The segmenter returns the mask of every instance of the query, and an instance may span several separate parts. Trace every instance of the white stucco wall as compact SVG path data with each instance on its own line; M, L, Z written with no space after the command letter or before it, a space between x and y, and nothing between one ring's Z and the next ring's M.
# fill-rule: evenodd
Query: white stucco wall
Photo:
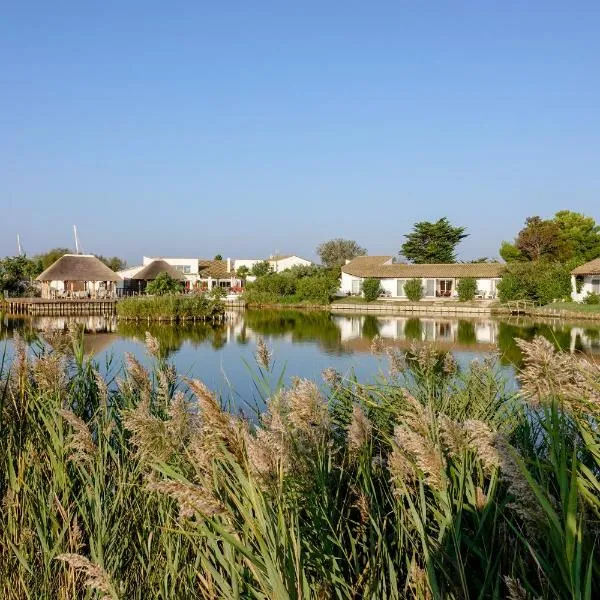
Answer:
M572 300L576 302L582 302L583 300L588 294L593 292L600 293L600 274L596 275L587 275L583 276L583 284L579 292L577 291L575 275L571 277L571 286L572 290L571 295Z
M500 279L485 278L487 279L477 279L477 290L484 293L486 298L495 297L497 286ZM342 272L340 287L340 294L345 295L353 292L352 282L361 282L365 279ZM405 298L405 296L398 296L397 292L398 290L397 284L398 278L380 279L380 283L383 290L389 293L389 297L396 298ZM458 280L456 279L453 287L454 293L456 297L456 287ZM426 288L426 279L422 279L424 292ZM436 296L424 296L424 298L434 299Z

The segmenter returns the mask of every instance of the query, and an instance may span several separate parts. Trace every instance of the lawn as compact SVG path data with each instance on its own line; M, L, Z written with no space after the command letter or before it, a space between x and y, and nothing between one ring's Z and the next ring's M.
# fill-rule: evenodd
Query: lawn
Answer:
M587 304L572 302L556 302L549 304L542 307L544 309L560 310L564 310L582 313L583 312L600 313L600 304Z

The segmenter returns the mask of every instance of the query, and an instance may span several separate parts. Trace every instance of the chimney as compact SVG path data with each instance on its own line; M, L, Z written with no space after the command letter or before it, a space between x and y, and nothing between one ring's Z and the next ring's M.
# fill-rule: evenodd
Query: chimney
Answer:
M231 258L227 258L227 272L230 273L232 269L232 262Z

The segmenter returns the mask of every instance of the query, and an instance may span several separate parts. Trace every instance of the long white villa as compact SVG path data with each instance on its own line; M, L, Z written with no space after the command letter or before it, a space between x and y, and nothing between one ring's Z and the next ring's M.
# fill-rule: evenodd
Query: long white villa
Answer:
M600 294L600 258L588 262L574 269L571 273L572 290L571 295L573 301L578 302L582 302L589 293L593 293Z
M449 299L457 297L457 283L462 278L474 278L477 283L476 297L482 299L495 299L497 294L497 287L504 267L503 263L464 263L442 264L416 264L394 263L392 256L363 256L355 258L342 267L340 292L344 295L361 295L363 281L368 278L379 278L385 296L402 300L406 298L404 286L408 280L417 278L422 280L424 299Z

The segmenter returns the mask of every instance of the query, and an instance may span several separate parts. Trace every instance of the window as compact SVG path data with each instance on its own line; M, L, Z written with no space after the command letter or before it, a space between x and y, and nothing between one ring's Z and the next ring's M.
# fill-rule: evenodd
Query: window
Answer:
M230 288L231 286L231 281L227 280L227 281L220 280L222 281L219 281L219 286L222 288Z
M429 279L425 280L425 296L428 297L434 297L435 295L435 280L433 279Z
M592 285L592 291L595 293L600 293L600 279L592 279L591 283Z
M179 271L185 274L189 274L191 272L191 268L190 265L175 265L175 268Z
M352 280L351 285L351 293L356 295L360 294L360 293L362 289L362 280L354 279L356 280Z
M396 292L397 297L406 297L404 290L404 286L407 280L403 279L398 279L397 282L397 294Z

